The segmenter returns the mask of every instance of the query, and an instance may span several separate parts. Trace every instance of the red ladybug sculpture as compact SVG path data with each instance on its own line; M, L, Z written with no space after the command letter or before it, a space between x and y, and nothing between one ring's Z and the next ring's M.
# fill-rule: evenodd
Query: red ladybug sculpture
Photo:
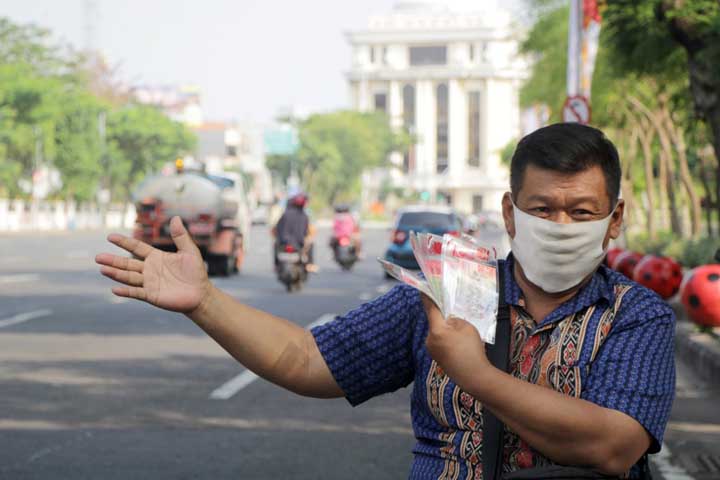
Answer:
M683 286L682 291L681 300L689 316L696 324L713 327L720 327L720 264L712 264L699 267L690 272Z
M624 249L618 247L614 247L612 248L611 248L607 251L606 256L604 260L605 265L609 267L612 265L617 256L623 252L624 252Z
M638 262L642 259L643 255L637 252L626 251L619 254L611 265L611 268L621 273L632 280L634 270Z
M637 264L634 269L633 275L633 279L640 284L654 291L664 299L667 299L673 296L678 292L682 279L682 268L679 263L669 258L652 255L646 255Z

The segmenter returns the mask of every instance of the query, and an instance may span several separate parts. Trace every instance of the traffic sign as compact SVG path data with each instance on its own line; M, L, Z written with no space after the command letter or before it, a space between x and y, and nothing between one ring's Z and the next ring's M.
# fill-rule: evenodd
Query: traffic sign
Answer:
M588 101L583 95L574 95L567 98L563 106L563 120L566 122L572 122L584 124L589 124L591 117L591 109Z

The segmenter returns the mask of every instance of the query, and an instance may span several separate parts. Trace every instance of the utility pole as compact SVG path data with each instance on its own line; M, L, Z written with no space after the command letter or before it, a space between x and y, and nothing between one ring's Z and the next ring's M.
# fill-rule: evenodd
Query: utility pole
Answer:
M85 52L88 54L97 50L96 28L98 21L98 10L96 0L84 0L83 2L85 45L84 44Z
M31 175L31 197L34 201L37 195L36 184L36 176L42 163L42 139L41 137L42 131L39 126L35 125L33 127L33 131L35 139L35 150L33 158L33 163Z
M98 113L98 133L100 141L100 155L99 162L103 170L104 174L100 190L98 193L98 200L100 204L103 224L105 223L107 206L111 198L110 192L111 182L111 175L106 152L106 112L103 110Z

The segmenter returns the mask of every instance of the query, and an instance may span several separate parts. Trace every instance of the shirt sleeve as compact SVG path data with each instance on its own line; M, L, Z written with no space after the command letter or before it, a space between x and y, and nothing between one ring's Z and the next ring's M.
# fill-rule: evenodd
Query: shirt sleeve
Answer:
M411 383L414 378L414 346L418 340L417 326L421 322L427 322L418 291L406 285L399 285L384 295L326 324L316 327L311 330L320 351L332 374L351 405L355 406L375 396L394 391Z
M674 345L675 317L671 308L653 293L639 286L634 286L625 296L609 334L592 364L582 398L604 407L620 411L637 420L653 438L649 453L659 452L674 398L675 380Z

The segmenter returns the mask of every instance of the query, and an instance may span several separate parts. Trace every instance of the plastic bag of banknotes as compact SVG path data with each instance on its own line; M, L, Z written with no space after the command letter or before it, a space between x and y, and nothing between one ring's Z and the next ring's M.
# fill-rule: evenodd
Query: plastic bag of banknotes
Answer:
M384 260L379 261L390 275L426 294L438 307L445 318L455 317L465 320L475 327L482 340L488 343L494 343L498 302L497 269L496 249L483 246L471 237L447 235L439 236L427 233L417 234L411 231L410 238L412 248L422 272L420 275Z

